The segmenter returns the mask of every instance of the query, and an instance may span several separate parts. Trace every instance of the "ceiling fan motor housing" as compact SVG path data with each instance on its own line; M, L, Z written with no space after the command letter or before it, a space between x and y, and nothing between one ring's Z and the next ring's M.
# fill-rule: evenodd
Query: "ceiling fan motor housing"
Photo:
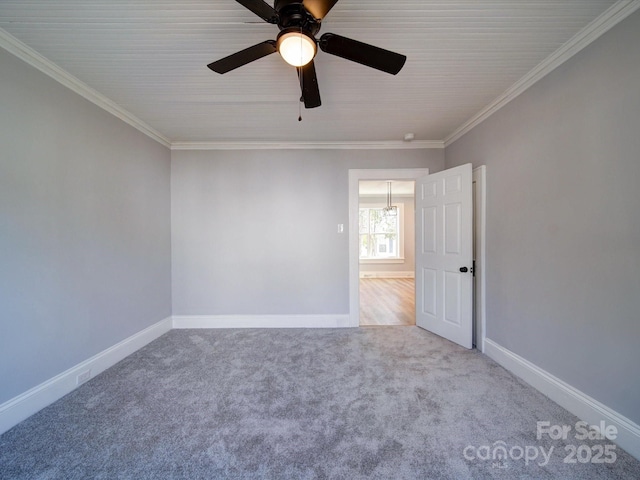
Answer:
M315 35L319 32L321 25L321 20L313 17L306 9L300 0L276 0L274 7L278 14L278 21L277 26L282 31L286 30L290 31L294 30L300 32L300 31L315 39Z

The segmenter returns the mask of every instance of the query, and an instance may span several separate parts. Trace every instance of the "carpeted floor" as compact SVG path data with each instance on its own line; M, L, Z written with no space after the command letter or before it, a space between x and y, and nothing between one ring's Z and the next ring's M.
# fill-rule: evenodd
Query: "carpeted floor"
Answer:
M583 479L640 478L640 463L618 447L604 447L611 441L579 441L574 438L575 423L579 420L475 350L470 352L416 327L376 327L355 329L227 330L173 330L50 406L0 436L0 478L111 479L215 478L242 479L350 479L578 478ZM538 420L573 427L567 440L536 439Z

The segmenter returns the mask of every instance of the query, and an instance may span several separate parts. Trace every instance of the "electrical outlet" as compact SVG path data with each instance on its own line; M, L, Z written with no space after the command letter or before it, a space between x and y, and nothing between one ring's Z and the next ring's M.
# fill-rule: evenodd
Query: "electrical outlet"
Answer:
M79 385L87 381L91 378L91 371L90 369L80 373L77 377L77 385Z

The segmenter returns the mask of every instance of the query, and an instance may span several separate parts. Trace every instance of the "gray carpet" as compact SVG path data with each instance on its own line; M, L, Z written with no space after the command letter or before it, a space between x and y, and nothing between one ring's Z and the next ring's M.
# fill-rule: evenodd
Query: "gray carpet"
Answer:
M581 446L586 441L536 439L536 421L549 421L551 425L574 425L579 420L478 352L467 351L416 327L375 327L355 329L229 330L173 330L42 411L0 436L0 477L73 479L92 478L160 479L165 478L293 479L562 478L598 479L615 478L640 478L640 463L617 447L615 463L564 463L567 445ZM533 460L518 458L527 446L533 451L554 449L546 464L541 453ZM486 452L499 444L508 448L507 457L485 460ZM581 450L583 460L591 456L604 441L593 441Z

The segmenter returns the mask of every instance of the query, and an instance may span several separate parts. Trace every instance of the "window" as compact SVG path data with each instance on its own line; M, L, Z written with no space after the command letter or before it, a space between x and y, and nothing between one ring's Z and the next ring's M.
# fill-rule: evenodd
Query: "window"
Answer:
M401 231L403 214L402 204L399 204L397 215L386 215L382 206L361 207L359 210L359 258L362 260L399 260L403 258L404 251L403 247Z

